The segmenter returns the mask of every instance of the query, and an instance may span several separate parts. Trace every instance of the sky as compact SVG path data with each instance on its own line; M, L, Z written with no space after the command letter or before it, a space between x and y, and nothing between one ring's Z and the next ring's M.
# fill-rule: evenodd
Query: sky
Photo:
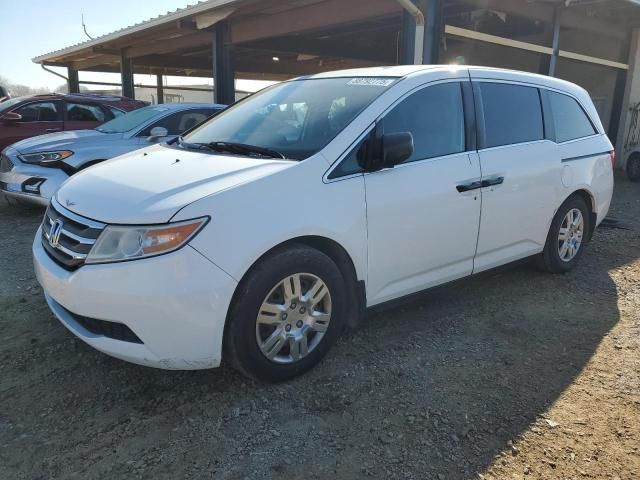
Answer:
M82 29L82 14L89 34L94 38L197 2L196 0L0 0L0 76L8 78L11 83L53 89L63 84L64 80L43 70L40 66L32 62L32 58L88 40ZM80 80L119 82L119 74L98 74L80 72ZM135 83L155 84L155 79L146 75L136 75ZM253 90L253 82L239 82L237 88ZM172 79L172 84L194 83L193 79ZM66 68L56 70L66 77Z

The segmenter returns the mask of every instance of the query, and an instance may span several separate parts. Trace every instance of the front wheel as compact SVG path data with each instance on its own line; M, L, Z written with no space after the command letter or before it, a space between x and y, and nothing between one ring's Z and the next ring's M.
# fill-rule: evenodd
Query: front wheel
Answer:
M582 197L576 195L567 199L558 210L551 224L544 250L537 259L538 266L543 270L553 273L564 273L574 268L583 252L585 240L590 229L591 218L587 204Z
M345 282L338 267L328 256L317 250L301 245L296 245L277 252L260 261L247 275L238 288L230 311L225 339L225 355L232 365L245 375L267 381L283 381L302 374L317 364L324 356L344 328L346 316Z

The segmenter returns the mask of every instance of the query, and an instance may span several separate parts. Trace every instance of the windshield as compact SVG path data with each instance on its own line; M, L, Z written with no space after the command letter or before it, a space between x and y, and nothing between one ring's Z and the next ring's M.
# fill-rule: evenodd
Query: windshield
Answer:
M17 98L10 99L0 103L0 112L6 111L15 105L23 101L27 97L15 97Z
M169 109L159 106L147 106L119 116L107 122L96 128L96 130L105 133L124 133L144 124L159 114L167 111Z
M376 98L395 82L396 78L347 77L340 78L306 79L287 82L270 87L236 104L185 136L184 140L191 144L208 144L217 143L240 144L274 151L289 159L302 160L316 153L324 147Z

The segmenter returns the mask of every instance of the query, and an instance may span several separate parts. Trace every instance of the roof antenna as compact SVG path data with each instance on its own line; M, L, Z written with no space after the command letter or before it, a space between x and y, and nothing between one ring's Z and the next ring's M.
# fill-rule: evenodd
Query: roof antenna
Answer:
M91 40L93 40L93 37L88 34L86 26L84 20L84 16L82 12L81 16L82 20L82 25L85 35Z

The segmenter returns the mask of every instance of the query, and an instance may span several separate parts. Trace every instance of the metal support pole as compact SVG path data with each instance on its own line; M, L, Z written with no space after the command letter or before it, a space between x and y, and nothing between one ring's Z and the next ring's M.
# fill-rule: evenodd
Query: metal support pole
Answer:
M415 5L412 0L395 0L401 5L405 12L403 16L402 29L403 46L402 51L402 63L419 65L423 63L423 48L424 42L425 20L422 10ZM406 14L411 15L413 22L413 27L407 26ZM412 57L409 61L408 54L411 51Z
M559 7L554 7L553 26L552 53L550 58L549 63L548 75L554 77L556 74L557 62L559 54L560 36L560 16L561 16Z
M69 93L80 93L78 71L70 67L67 68L68 74L67 81L68 85L68 89Z
M157 103L160 104L164 103L164 90L163 79L163 75L159 74L155 77L157 77Z
M625 152L625 140L630 127L631 116L629 112L630 107L635 104L640 100L638 85L640 78L634 74L638 69L638 65L640 62L640 29L633 29L629 41L629 70L625 72L625 84L621 102L617 110L612 110L612 117L616 114L618 118L616 128L617 133L616 138L610 137L612 142L615 141L616 153L616 157L620 163L627 152ZM614 100L614 107L618 103Z
M414 64L415 32L415 20L408 12L404 11L402 16L399 51L398 63L402 65Z
M230 40L230 32L228 22L224 20L217 23L215 27L215 31L213 35L212 50L214 89L214 102L228 105L235 102L235 87L234 68Z
M122 95L129 98L134 99L135 95L133 72L133 64L132 59L127 57L125 51L121 51L121 73Z
M439 61L440 46L442 39L443 32L442 19L442 0L423 0L421 6L426 22L425 29L423 53L423 64L437 64Z

